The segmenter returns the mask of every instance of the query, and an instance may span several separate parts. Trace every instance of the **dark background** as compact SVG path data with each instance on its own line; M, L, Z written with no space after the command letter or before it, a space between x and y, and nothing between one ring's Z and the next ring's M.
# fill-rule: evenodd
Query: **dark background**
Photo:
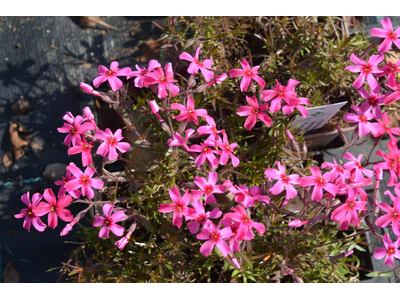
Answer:
M23 220L12 217L26 207L20 200L22 194L30 191L31 195L36 192L42 192L46 188L52 188L56 194L59 188L43 176L43 171L49 164L74 162L81 166L80 155L68 157L67 148L63 143L65 135L58 133L57 128L63 125L62 117L68 110L74 115L83 114L82 109L88 105L96 115L96 109L92 96L83 93L79 86L81 81L91 84L96 75L98 65L102 64L108 68L111 62L115 60L119 62L121 67L134 67L137 62L141 67L146 64L149 48L144 44L151 38L158 39L162 31L151 22L165 23L165 17L102 17L103 21L119 30L112 30L102 26L95 28L82 26L78 17L0 17L0 159L8 151L12 151L9 133L9 121L17 121L29 132L31 139L35 137L44 142L40 160L26 147L24 156L19 161L14 161L9 170L1 163L0 168L0 282L4 281L3 271L10 262L15 268L8 266L6 276L17 278L19 272L20 282L56 282L58 278L56 271L45 273L50 268L61 266L61 261L67 262L69 252L78 246L63 242L77 240L73 232L63 238L58 235L66 223L60 220L57 229L47 227L44 233L39 233L32 225L30 234L22 226ZM13 114L11 107L22 96L32 104L34 110L24 114ZM79 212L79 206L71 205L72 213ZM47 224L47 217L41 219ZM33 179L37 181L28 182Z

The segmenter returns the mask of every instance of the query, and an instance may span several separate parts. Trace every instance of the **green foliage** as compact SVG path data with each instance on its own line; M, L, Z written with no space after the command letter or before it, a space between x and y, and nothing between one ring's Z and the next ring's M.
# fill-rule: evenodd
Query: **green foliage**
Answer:
M137 132L135 126L144 128L142 133L137 133L134 148L140 148L152 157L149 164L133 154L129 159L133 166L127 165L125 175L131 183L118 183L119 187L128 192L128 201L118 205L134 211L135 218L122 224L126 229L135 221L137 226L127 246L121 251L113 244L119 239L111 234L108 240L98 239L99 228L84 228L79 232L82 243L60 271L67 279L76 282L303 282L353 282L360 262L354 255L336 260L331 258L353 248L361 250L359 236L343 240L336 238L338 225L329 221L326 203L309 204L310 193L300 189L299 201L304 204L300 213L310 218L321 217L320 221L297 229L286 226L295 214L291 210L280 209L285 193L271 197L271 205L258 203L251 218L266 225L265 234L243 244L243 251L234 253L241 265L241 269L236 268L229 257L225 258L215 249L207 259L198 251L203 242L189 232L185 223L180 230L172 225L172 214L159 214L160 204L170 202L168 190L177 185L182 190L190 188L195 176L206 176L209 170L203 165L199 170L195 167L193 158L185 150L167 147L168 135L149 110L148 102L156 96L148 90L131 90L122 101L124 118L134 121L132 131ZM355 77L343 70L351 53L366 47L364 35L346 36L340 19L333 17L189 17L173 19L165 30L164 38L169 40L162 53L165 59L171 48L179 46L191 53L202 43L203 48L202 57L213 57L216 75L238 67L238 61L247 58L252 66L261 65L262 76L267 82L266 90L272 88L275 78L285 85L290 77L302 82L296 89L298 97L308 97L313 105L321 105L335 102L344 97L355 99L354 91L350 87ZM195 98L196 108L206 108L219 127L227 132L229 141L237 142L240 148L237 154L241 162L236 169L229 163L218 168L219 181L230 180L237 185L260 186L263 191L271 187L262 173L279 159L291 173L306 174L309 167L315 164L300 135L294 132L295 141L291 142L284 133L296 113L287 117L280 112L273 115L273 125L269 128L259 121L251 132L243 127L245 118L236 115L238 107L245 104L245 94L240 91L237 79L228 79L222 83L200 92L194 92L193 78L187 78L185 62L176 60L176 74L184 90L172 101L185 103L188 94ZM165 109L160 115L177 129L177 123L170 118L177 113L169 111L170 101L157 100ZM220 210L227 212L236 204L228 194L217 197ZM121 197L110 185L113 202ZM198 143L202 140L194 138L191 142Z

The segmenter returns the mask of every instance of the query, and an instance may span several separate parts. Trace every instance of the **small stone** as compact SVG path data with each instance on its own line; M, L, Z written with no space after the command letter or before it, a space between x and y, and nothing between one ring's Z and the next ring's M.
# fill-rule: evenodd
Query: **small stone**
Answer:
M43 175L49 180L53 182L54 182L63 178L61 177L64 176L66 172L66 169L67 165L62 163L55 163L53 164L49 164L45 169Z

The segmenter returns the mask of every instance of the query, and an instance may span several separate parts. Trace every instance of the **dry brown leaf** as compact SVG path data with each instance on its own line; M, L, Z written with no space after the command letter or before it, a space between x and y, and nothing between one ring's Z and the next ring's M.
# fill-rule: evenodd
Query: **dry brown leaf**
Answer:
M82 26L87 27L96 27L99 25L101 25L107 28L115 30L119 30L117 28L108 24L101 19L100 16L81 16L80 15L79 20Z
M5 152L3 158L3 163L7 169L8 172L10 166L11 166L13 161L12 158L12 154L9 150L8 152Z
M6 265L6 266L3 273L4 283L19 283L20 281L20 276L18 271L14 265L10 262Z
M18 123L12 122L11 120L10 125L9 131L11 142L13 147L13 151L15 159L18 160L23 156L25 152L24 150L25 146L29 143L25 140L21 139L19 132L26 132L22 126Z

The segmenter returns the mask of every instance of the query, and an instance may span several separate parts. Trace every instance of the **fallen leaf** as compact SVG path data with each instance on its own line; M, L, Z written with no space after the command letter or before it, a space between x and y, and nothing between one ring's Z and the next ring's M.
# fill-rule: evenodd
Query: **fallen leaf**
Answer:
M22 95L21 97L17 102L12 105L12 112L15 114L23 114L29 112L33 110L33 108L30 102L24 99Z
M90 69L92 65L93 64L87 63L83 63L83 65L86 69Z
M119 30L117 28L108 24L101 19L100 16L81 16L80 15L79 20L82 26L87 27L96 27L99 25L101 25L107 28L115 30Z
M7 169L8 172L10 166L11 166L13 161L12 158L12 154L9 150L8 152L5 152L3 158L3 163Z
M12 122L11 120L10 125L9 131L11 142L13 147L13 151L15 159L18 160L23 156L25 152L24 150L25 146L29 143L25 140L21 139L20 134L20 132L24 132L26 133L25 129L18 123Z
M19 283L20 281L20 276L18 271L15 267L10 261L6 266L3 272L3 277L4 283Z

